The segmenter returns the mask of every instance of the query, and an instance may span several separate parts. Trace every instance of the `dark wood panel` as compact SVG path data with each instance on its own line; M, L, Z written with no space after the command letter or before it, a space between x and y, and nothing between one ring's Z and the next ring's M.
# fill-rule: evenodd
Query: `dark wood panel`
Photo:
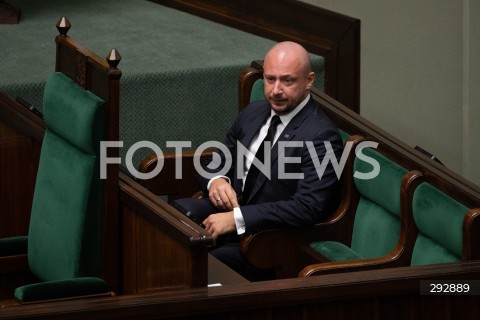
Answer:
M36 174L38 166L41 142L43 140L44 126L43 120L10 97L0 93L0 173L1 180L0 189L0 201L2 208L0 212L0 237L7 237L28 234L28 228Z
M0 123L0 149L2 152L0 155L0 176L2 180L0 186L0 203L4 203L0 215L2 223L0 225L0 237L9 237L21 235L27 235L36 173L36 164L38 161L38 152L30 139L16 135L6 135L6 126Z
M120 183L120 199L123 266L123 293L128 294L154 290L195 287L206 287L208 280L208 248L213 242L204 230L158 197L126 175L122 173Z
M467 263L416 267L398 268L368 271L329 275L300 279L301 278L233 285L220 287L151 292L140 294L31 305L3 309L0 315L0 319L86 319L174 319L329 319L333 320L360 319L473 319L478 315L480 296L420 296L420 280L479 280L480 261Z

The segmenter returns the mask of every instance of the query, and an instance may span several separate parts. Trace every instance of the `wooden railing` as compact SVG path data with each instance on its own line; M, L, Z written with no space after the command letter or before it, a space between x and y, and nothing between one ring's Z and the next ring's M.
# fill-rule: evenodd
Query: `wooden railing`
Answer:
M477 319L480 310L479 281L480 262L468 262L470 263L386 269L377 271L364 271L345 274L336 274L307 278L300 278L225 286L221 287L164 291L157 291L140 294L52 303L25 305L13 308L4 308L0 313L0 319L120 319L287 319L318 319L323 318L331 320L376 319L402 320L407 319L459 319L472 320ZM445 293L430 294L430 285L438 282L468 284L472 287L470 292L449 294Z

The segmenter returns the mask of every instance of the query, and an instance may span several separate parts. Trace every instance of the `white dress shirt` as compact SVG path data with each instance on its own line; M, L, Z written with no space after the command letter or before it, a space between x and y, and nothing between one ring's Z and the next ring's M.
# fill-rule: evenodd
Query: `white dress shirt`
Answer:
M262 142L266 137L271 120L275 113L272 109L271 114L265 123L260 129L259 133L254 138L248 149L251 152L248 152L245 158L244 167L243 178L243 186L250 167L252 163L256 153ZM310 98L309 94L297 107L287 114L279 116L281 121L278 125L273 141L271 145L273 148L273 146L280 136L282 132L295 115L299 113L307 103ZM241 235L241 234L245 233L245 224L243 216L240 207L235 207L233 210L237 234ZM209 189L212 181L219 178L226 178L230 183L229 177L221 176L216 176L209 181L207 188Z

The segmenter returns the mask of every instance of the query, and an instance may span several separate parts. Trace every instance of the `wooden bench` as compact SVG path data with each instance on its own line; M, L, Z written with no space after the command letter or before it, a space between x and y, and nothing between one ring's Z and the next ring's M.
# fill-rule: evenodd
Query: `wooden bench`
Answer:
M312 93L342 132L352 135L360 135L367 140L378 142L380 149L384 149L392 161L411 170L416 170L416 182L411 181L414 176L410 176L409 186L402 187L402 202L405 211L401 234L397 247L388 254L380 259L358 260L350 262L334 262L307 267L301 272L302 276L325 273L347 271L369 268L374 268L409 265L417 234L412 211L412 200L416 186L425 180L430 181L436 181L436 185L447 193L448 197L461 202L470 208L480 208L479 188L470 182L428 158L413 148L408 146L377 127L362 117L352 113L339 103L334 101L323 93L313 89ZM325 232L319 224L317 231L282 230L268 231L247 237L243 242L242 251L247 260L254 265L266 268L285 269L289 272L278 272L279 277L292 276L298 270L292 261L285 256L284 252L294 252L300 248L313 242L315 235L323 239ZM240 75L240 104L244 107L255 93L255 85L262 76L262 64L258 61L252 63L251 67ZM480 249L475 237L469 235L476 230L477 221L464 225L464 246L470 248L475 247L466 260L475 259ZM354 198L350 173L345 182L347 187L343 196L347 200ZM352 230L352 218L348 225L336 230L336 235L328 234L326 238L334 239L345 230ZM273 249L271 243L281 243L277 248ZM478 209L474 209L469 215L475 216ZM325 257L317 257L317 261L325 261ZM332 220L339 216L338 212L333 216ZM303 239L293 241L280 239ZM306 263L299 258L300 263ZM348 240L343 242L349 244ZM342 205L339 210L343 210Z
M318 266L302 271L302 275L306 275L362 269L401 266L409 265L416 236L416 231L413 221L411 203L415 188L422 179L446 180L443 184L449 184L448 195L455 199L462 199L468 203L471 208L480 207L480 195L478 187L428 158L413 148L406 145L321 92L314 89L311 94L323 107L345 136L360 137L368 141L378 142L380 151L396 164L415 172L410 175L401 189L402 207L401 230L397 244L393 250L386 255L352 263L344 262L333 262L322 267ZM276 270L277 278L295 277L306 266L316 262L325 261L325 257L321 257L315 254L305 254L305 249L312 243L318 241L335 240L347 246L351 245L355 213L358 201L358 193L354 186L352 166L355 157L352 153L345 171L350 173L342 178L345 182L343 198L343 203L330 220L313 228L301 229L268 230L247 237L242 240L242 254L249 263L260 268ZM182 158L185 175L182 180L173 179L172 173L165 170L156 177L146 182L154 191L167 191L172 185L172 192L166 192L169 196L174 195L171 199L191 196L194 190L198 190L194 172L192 152ZM262 76L262 62L254 61L239 77L239 109L245 107L255 94L255 84ZM140 171L149 172L156 164L155 155L142 162ZM165 159L173 168L175 156L167 155ZM415 183L412 181L421 177ZM164 186L163 190L157 186Z

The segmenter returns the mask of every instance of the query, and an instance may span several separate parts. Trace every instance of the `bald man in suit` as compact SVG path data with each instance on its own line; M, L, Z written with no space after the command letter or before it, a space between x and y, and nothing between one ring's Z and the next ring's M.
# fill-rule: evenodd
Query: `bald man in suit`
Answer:
M265 100L251 103L238 115L223 141L230 153L220 152L220 162L204 166L204 170L210 174L200 178L200 183L208 199L201 200L185 199L177 200L178 204L190 212L197 221L201 221L208 233L215 239L218 245L209 252L247 278L253 281L272 278L270 273L254 269L242 259L239 248L239 241L242 235L251 234L264 229L274 228L305 227L323 221L337 207L340 192L338 179L331 163L320 171L318 165L325 157L339 159L342 151L342 141L336 127L311 97L310 92L315 76L311 70L308 52L299 44L292 42L280 42L270 49L264 58L264 88ZM258 149L263 150L262 155L270 153L270 166L259 171L253 168L269 161L254 161ZM268 143L262 146L262 142L268 134L271 122L276 122L276 129ZM226 174L217 174L228 162L230 156L232 165ZM248 178L253 171L257 171L254 178ZM243 152L243 146L250 152Z

